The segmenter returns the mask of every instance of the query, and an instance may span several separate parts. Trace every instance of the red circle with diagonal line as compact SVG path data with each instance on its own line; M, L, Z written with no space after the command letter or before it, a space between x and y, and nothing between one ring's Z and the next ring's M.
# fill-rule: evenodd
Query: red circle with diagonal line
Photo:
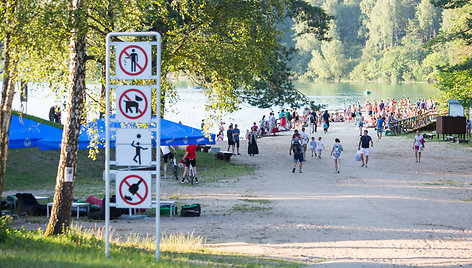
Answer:
M124 92L120 96L118 104L120 111L123 115L124 116L129 119L137 119L143 116L147 110L148 106L148 102L145 94L141 91L137 89L129 89ZM141 96L145 103L145 107L142 111L137 108L137 114L139 115L134 116L126 115L128 114L123 111L122 105L125 100L122 98L124 98L128 101L132 101L132 97L131 99L127 94L131 93L132 92L136 92ZM125 111L127 110L126 108Z
M130 45L130 46L125 47L120 54L119 59L119 64L120 68L124 73L128 75L135 76L140 74L143 73L146 68L148 64L148 57L144 49L138 46L134 45ZM135 73L132 73L125 70L125 69L122 65L122 56L124 55L128 57L129 57L129 53L126 51L129 49L133 49L131 48L135 48L140 50L144 55L144 66L142 66L137 63L136 62L136 67L140 70Z
M130 175L126 177L125 177L120 184L119 189L119 193L122 200L126 203L130 205L138 205L145 201L147 197L148 193L148 187L145 180L142 178L136 175ZM139 180L135 183L142 181L142 185L143 183L145 188L145 192L144 196L140 195L137 191L135 195L136 196L137 196L139 200L138 202L132 202L126 199L125 196L122 191L123 191L123 184L126 184L127 187L124 189L129 189L129 186L130 188L132 184L130 184L127 180L131 178L136 178Z

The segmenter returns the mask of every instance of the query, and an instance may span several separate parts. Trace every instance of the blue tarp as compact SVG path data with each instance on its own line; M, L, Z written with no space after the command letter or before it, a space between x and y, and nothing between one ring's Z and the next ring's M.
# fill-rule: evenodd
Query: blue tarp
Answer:
M215 144L216 138L216 134L210 134L211 140L207 137L205 137L203 132L200 130L164 119L161 119L161 145L177 145L200 144ZM85 126L81 126L79 137L79 149L88 149L91 140L95 138L98 148L105 148L105 124L104 119L99 119L89 123ZM44 138L38 141L38 146L40 150L51 150L60 149L62 138L62 130L60 135L50 136ZM111 147L114 147L116 138L116 131L111 131L110 135ZM156 133L153 131L153 145L155 145ZM121 127L119 123L113 123L113 127L117 128ZM133 127L129 125L126 127ZM153 127L151 124L151 130Z
M14 115L12 115L10 126L9 137L9 149L21 148L34 147L38 147L38 141L43 138L51 136L60 136L62 139L62 129L40 123L36 121Z

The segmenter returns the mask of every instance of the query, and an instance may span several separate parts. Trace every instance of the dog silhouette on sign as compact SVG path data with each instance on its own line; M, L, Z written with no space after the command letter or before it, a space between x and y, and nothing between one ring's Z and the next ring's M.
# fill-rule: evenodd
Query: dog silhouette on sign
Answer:
M131 101L124 100L125 102L125 113L133 113L132 107L133 108L135 108L135 113L139 113L139 101L140 103L143 99L141 97L137 96L135 96L135 101Z

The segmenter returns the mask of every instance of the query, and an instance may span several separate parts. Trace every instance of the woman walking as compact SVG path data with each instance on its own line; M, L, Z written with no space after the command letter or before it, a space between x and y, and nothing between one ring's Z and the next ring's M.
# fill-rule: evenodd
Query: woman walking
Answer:
M335 168L335 173L340 173L339 168L340 170L340 166L341 154L343 150L343 148L341 144L340 145L340 141L337 137L335 140L335 144L332 147L331 153L329 153L333 156Z
M248 154L251 156L253 156L259 153L257 143L257 131L256 131L253 126L250 131L247 136L248 144Z
M421 153L424 147L425 140L424 140L423 136L418 129L416 135L414 138L413 144L413 148L415 152L415 156L416 160L417 163L421 162Z

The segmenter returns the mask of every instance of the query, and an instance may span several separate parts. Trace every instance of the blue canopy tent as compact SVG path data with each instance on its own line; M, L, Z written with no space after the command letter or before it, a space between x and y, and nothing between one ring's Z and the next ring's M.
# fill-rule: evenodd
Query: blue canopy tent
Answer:
M62 129L44 124L37 121L18 116L13 114L11 119L9 135L9 148L12 149L19 148L38 147L38 141L46 137L53 136L62 136Z
M209 137L205 137L205 134L200 130L164 119L161 119L161 145L174 145L205 144L215 144L216 140L216 134L209 134ZM79 149L88 149L91 140L95 140L98 148L105 148L105 123L103 118L89 123L81 128L79 136ZM60 149L62 138L62 130L60 135L54 135L46 137L38 141L38 146L40 150L53 150ZM111 131L110 136L111 147L115 147L116 135L116 131ZM120 123L113 123L113 127L117 128L121 127ZM155 146L156 134L153 131L153 143ZM132 128L133 124L128 124L126 127ZM155 128L155 125L151 124L151 128Z

